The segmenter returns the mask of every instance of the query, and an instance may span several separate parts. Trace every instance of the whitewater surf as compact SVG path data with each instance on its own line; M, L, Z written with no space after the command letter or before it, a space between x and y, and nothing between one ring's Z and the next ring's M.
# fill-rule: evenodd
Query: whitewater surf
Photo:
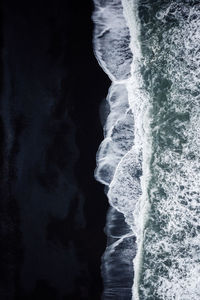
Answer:
M109 113L104 129L104 137L97 154L97 167L95 173L95 178L106 186L106 191L111 207L108 213L106 229L108 244L102 259L102 274L104 282L103 299L125 299L158 300L178 299L183 300L200 300L200 221L200 113L200 65L200 3L191 0L179 1L127 0L106 1L94 0L95 8L93 19L95 25L94 34L94 49L97 60L112 81L107 100L109 107Z

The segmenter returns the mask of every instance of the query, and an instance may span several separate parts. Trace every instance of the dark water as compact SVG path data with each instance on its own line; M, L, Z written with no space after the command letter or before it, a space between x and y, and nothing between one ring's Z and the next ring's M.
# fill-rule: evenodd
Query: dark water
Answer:
M1 76L0 89L0 173L0 188L1 258L0 299L99 299L102 292L102 283L100 273L100 259L106 243L103 231L107 206L107 201L101 185L96 182L93 176L96 151L102 137L102 131L99 115L99 104L104 98L109 85L109 81L99 67L93 55L91 14L93 7L91 2L86 3L70 1L32 1L26 2L9 0L1 2L0 46L1 50L0 71Z

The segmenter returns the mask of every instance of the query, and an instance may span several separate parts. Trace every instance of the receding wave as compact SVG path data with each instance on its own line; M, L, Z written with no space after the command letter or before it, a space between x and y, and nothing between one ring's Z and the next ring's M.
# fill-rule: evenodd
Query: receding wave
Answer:
M102 259L102 274L104 281L103 299L166 300L172 299L189 300L200 300L200 227L199 223L200 211L200 79L200 3L190 0L169 1L137 0L101 1L95 0L95 10L93 18L95 24L94 37L94 48L97 59L112 81L107 100L110 112L104 127L104 137L97 154L97 167L95 171L95 178L107 186L107 195L111 206L107 218L106 231L108 238L108 245Z
M138 42L138 34L137 11L135 5L129 1L95 1L95 11L93 15L93 19L95 24L94 37L94 47L96 56L101 66L111 79L112 83L108 95L107 100L110 112L104 127L104 139L99 148L97 155L97 167L95 171L95 175L96 179L104 184L108 187L107 194L111 208L108 214L107 219L106 230L108 238L108 245L102 260L102 273L104 281L104 288L103 299L132 299L132 292L134 272L133 260L135 260L139 238L136 242L137 231L141 230L143 222L139 222L140 226L137 226L139 220L136 221L138 215L140 199L142 195L142 186L145 186L145 180L142 182L144 158L143 143L145 132L143 121L146 117L147 113L147 97L145 92L140 92L143 85L143 80L139 72L141 60L140 46ZM133 31L130 30L131 25L135 26Z

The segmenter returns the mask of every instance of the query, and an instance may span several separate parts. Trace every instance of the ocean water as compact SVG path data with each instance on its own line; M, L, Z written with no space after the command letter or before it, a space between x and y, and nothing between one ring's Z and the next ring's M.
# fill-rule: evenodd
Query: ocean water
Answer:
M143 0L99 1L95 0L95 10L93 18L95 24L94 37L94 50L99 63L112 81L107 99L110 110L104 129L105 138L99 148L95 178L106 185L106 192L112 209L108 212L106 231L108 238L108 245L102 260L102 275L104 279L104 288L103 299L178 300L200 300L200 131L200 5L199 1L161 1Z

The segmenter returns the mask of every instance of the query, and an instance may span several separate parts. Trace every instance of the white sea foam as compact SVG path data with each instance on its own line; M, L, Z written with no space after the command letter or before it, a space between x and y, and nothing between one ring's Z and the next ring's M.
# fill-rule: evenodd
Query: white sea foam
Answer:
M149 192L150 205L148 225L145 229L143 269L140 284L140 291L141 299L166 299L195 300L200 299L199 279L200 269L200 228L199 224L200 212L200 104L199 88L200 68L200 4L193 5L188 1L173 1L168 5L161 5L156 14L156 18L149 28L147 24L144 38L146 42L145 46L154 51L153 59L149 56L146 61L147 71L151 70L152 78L148 88L152 91L152 100L154 107L152 115L153 153L151 164L153 172ZM165 83L170 83L166 91ZM162 82L162 90L157 89ZM158 93L163 93L162 97L158 97ZM169 19L173 26L169 26Z
M110 113L107 119L104 129L105 138L101 145L97 154L97 167L95 173L95 177L101 182L106 185L110 184L112 180L117 166L122 158L131 148L133 144L134 136L134 123L133 114L129 106L128 99L127 90L124 84L112 84L107 100L109 104L110 108Z
M122 80L127 79L130 75L130 64L132 60L132 54L129 48L130 38L129 33L123 14L123 10L121 0L94 0L95 8L93 15L93 19L95 24L94 37L94 44L95 54L99 63L108 75L113 81L118 80Z
M160 2L158 6L154 1L140 1L140 5L148 12L141 22L143 45L140 40L140 30L137 12L137 2L133 0L120 1L95 1L97 9L94 18L96 25L95 49L99 62L113 81L107 100L111 109L104 130L105 138L100 147L97 156L97 167L95 175L97 179L108 186L108 196L110 204L115 208L114 213L109 215L107 233L110 238L108 247L104 257L105 274L114 281L114 269L119 271L120 259L125 256L125 265L131 273L128 256L134 258L134 276L133 299L186 300L200 300L199 284L200 264L200 228L199 224L200 210L200 108L199 86L200 72L200 5L184 1ZM115 236L110 228L117 228L116 211L123 214L130 229ZM109 287L110 299L115 299L117 291L124 298L126 293L121 294L121 286L118 278L117 285L112 293L112 282L106 279ZM133 234L137 235L137 255L135 245L130 246L134 241ZM111 225L110 220L115 220L115 226ZM144 84L144 76L149 77ZM129 249L126 254L125 247Z
M108 194L108 198L111 206L124 215L126 221L129 226L132 233L125 234L110 245L104 254L104 274L109 275L111 279L113 275L105 270L117 268L126 253L126 259L129 263L129 279L132 288L133 270L133 259L136 253L136 245L132 241L132 247L126 252L126 242L130 247L130 237L137 234L137 243L139 246L139 253L134 261L136 283L139 279L138 274L142 248L142 239L145 216L147 209L147 198L146 194L149 177L148 161L151 147L147 137L148 133L147 129L149 121L148 115L149 107L148 97L144 90L142 77L140 73L142 58L139 40L139 26L137 18L137 7L136 2L127 0L118 1L95 1L96 8L93 18L95 24L94 47L97 58L101 66L113 81L107 98L110 108L110 113L104 128L105 139L100 146L97 155L97 167L95 173L96 179L109 187ZM123 289L123 280L118 287L118 292ZM111 259L112 254L116 251L115 262ZM133 296L123 294L124 299L128 299ZM126 273L126 269L122 269L119 275ZM114 293L110 298L117 299L116 294ZM110 222L107 220L108 232ZM123 245L118 252L117 247ZM109 281L109 295L111 285ZM135 292L137 295L137 286Z
M141 73L141 66L145 63L142 55L140 43L140 23L138 17L138 8L137 1L129 0L122 0L126 20L129 27L131 39L130 47L134 57L131 67L131 79L128 84L129 98L130 105L134 112L135 122L135 144L137 148L137 152L141 152L142 164L142 176L140 179L140 186L141 194L140 198L138 197L136 206L133 210L133 218L134 225L133 229L136 234L138 248L136 256L133 261L134 267L134 275L133 294L132 299L139 299L139 286L143 249L143 240L145 224L148 218L149 203L148 198L148 187L151 176L151 173L149 168L151 156L151 145L150 116L151 108L148 94L145 89L143 79ZM132 190L134 190L134 185L132 185ZM130 204L131 202L131 196L130 198Z

